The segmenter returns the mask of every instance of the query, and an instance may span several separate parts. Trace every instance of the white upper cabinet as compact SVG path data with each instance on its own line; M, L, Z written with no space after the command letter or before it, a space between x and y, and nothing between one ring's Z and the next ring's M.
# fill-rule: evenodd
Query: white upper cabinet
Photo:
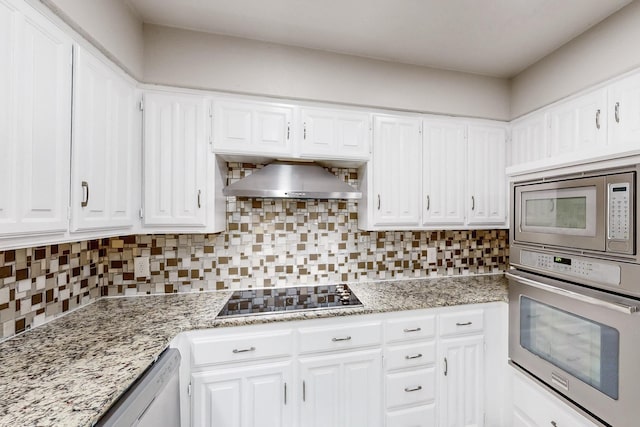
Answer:
M606 117L607 111L607 89L601 89L576 98L569 102L561 104L549 110L550 130L550 138L551 156L579 151L587 151L606 146L607 129L607 121Z
M511 130L511 151L510 166L541 160L548 156L548 143L547 139L548 117L546 112L542 111L533 114L521 120L513 122Z
M422 153L420 127L420 119L411 117L375 115L374 119L373 158L365 172L368 176L367 180L372 183L371 187L366 189L365 200L358 202L368 208L368 215L365 214L365 219L371 218L372 226L409 226L416 227L420 225L421 193L421 165Z
M463 225L465 221L464 203L466 167L467 146L465 136L465 127L463 123L432 120L424 120L423 125L423 166L422 170L423 178L423 225L429 225L436 224Z
M209 123L208 111L210 104L208 98L197 95L162 92L145 92L144 100L144 226L201 227L207 226L207 174L208 152L207 147Z
M333 109L303 108L301 112L302 122L302 140L299 145L299 153L301 157L320 158L368 159L369 155L370 127L370 114Z
M615 147L637 149L640 138L640 72L614 83L610 88L609 95L609 145Z
M79 47L75 54L72 177L72 231L134 227L134 213L141 171L138 154L140 150L140 135L136 120L140 117L136 107L135 90L134 84L118 74L102 61Z
M60 29L22 2L0 1L0 52L4 62L0 70L0 142L3 151L0 175L3 183L0 193L0 234L7 236L11 235L64 233L68 228L69 178L71 115L72 42Z
M214 152L219 153L241 154L265 156L270 155L288 155L291 151L292 129L294 113L294 108L289 105L242 101L221 100L214 103L214 127L213 146Z
M467 223L471 225L487 225L494 224L500 226L506 225L507 219L507 195L505 170L506 150L506 128L501 126L479 125L469 125L468 130L468 151L467 186L468 190L467 201L467 210L468 214Z

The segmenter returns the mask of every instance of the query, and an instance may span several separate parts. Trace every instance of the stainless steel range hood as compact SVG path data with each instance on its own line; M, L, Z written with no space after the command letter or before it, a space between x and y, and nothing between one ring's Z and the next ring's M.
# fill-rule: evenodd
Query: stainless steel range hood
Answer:
M358 191L322 167L312 163L295 163L275 162L257 170L250 175L224 188L222 193L227 196L270 198L318 199L360 199L363 195Z

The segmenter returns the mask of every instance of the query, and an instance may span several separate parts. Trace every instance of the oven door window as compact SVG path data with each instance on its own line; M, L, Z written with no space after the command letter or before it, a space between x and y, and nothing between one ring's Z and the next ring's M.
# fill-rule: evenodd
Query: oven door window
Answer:
M522 214L521 229L525 232L548 233L565 235L582 236L596 236L596 186L574 188L557 189L523 192L522 197L521 216Z
M619 333L616 329L523 296L520 300L520 345L527 350L614 399L618 400L619 344Z

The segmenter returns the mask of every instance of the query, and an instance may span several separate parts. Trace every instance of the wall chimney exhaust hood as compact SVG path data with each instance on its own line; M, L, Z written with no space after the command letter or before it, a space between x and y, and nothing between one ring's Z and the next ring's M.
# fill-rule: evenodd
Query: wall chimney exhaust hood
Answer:
M311 163L295 163L275 162L265 166L264 168L255 170L252 174L234 183L227 186L223 189L223 195L230 196L268 198L317 199L358 199L362 198L362 193L358 191L319 165Z

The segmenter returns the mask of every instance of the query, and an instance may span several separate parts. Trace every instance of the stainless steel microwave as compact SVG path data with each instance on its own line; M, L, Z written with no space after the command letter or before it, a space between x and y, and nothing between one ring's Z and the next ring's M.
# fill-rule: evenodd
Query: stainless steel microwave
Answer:
M513 206L511 230L513 243L542 247L559 248L590 253L630 256L636 254L635 222L636 206L636 178L637 172L635 168L618 171L608 171L588 176L547 178L539 181L511 184Z

